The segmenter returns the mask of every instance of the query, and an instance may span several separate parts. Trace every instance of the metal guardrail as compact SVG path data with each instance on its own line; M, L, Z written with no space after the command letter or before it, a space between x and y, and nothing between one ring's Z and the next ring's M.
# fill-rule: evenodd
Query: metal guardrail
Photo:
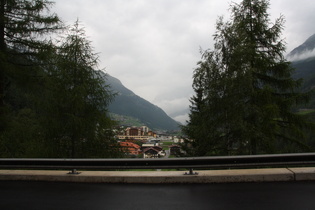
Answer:
M291 154L256 155L234 156L219 156L203 157L181 158L157 159L19 159L21 158L16 159L0 158L0 169L63 169L72 170L72 173L76 173L76 169L154 169L190 169L188 175L194 174L193 169L201 168L208 169L240 168L266 167L270 167L306 166L315 165L315 153L295 153Z

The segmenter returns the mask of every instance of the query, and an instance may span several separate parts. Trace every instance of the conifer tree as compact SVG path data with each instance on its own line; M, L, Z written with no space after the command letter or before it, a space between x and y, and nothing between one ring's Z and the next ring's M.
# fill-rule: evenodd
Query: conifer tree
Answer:
M208 145L207 150L196 154L198 155L221 154L249 154L304 151L308 147L301 141L302 135L301 128L305 125L300 116L292 112L292 105L307 99L306 95L296 92L301 82L292 79L291 74L293 70L283 56L285 49L284 43L281 37L284 21L283 17L276 19L275 23L271 23L267 10L270 2L266 0L243 0L240 4L231 4L231 20L226 22L220 17L217 23L217 30L214 36L215 43L213 51L205 51L203 57L194 73L194 78L201 76L202 83L200 88L203 92L200 116L202 120L193 120L196 115L191 109L190 120L184 130L192 140L198 143L198 147L204 148L204 145ZM282 151L281 145L295 143L293 151ZM202 135L197 137L189 134L198 132L198 130L203 130ZM193 85L197 85L195 79Z
M107 107L113 96L105 84L104 72L96 71L98 60L98 56L94 53L90 42L86 37L84 30L77 21L70 29L57 50L55 56L51 55L55 64L47 71L46 94L47 98L42 106L46 110L43 110L43 123L45 123L48 147L51 151L47 152L47 156L64 157L72 158L79 157L105 157L117 155L114 145L113 138L112 127L113 123L109 117L107 111ZM49 123L46 118L50 119Z
M56 14L49 15L47 12L52 4L52 2L45 0L36 0L38 1L30 0L0 0L0 56L1 60L0 79L0 105L3 105L4 91L4 78L10 69L10 65L15 65L25 67L29 66L31 62L37 62L33 56L37 55L47 47L47 41L43 38L39 38L39 36L43 36L50 32L53 32L61 28L59 19ZM24 60L21 60L20 56L24 56ZM27 58L29 63L24 63Z
M40 63L40 55L49 45L45 38L47 34L61 28L60 21L56 14L49 14L49 9L53 3L47 0L0 0L0 119L0 132L4 126L6 120L5 101L6 93L11 82L19 81L19 83L23 83L25 87L30 84L30 76L35 76L39 72L34 67Z
M46 54L46 50L50 48L50 43L46 39L48 34L62 28L62 24L56 14L51 14L49 10L53 3L47 0L0 0L0 157L25 157L25 155L31 157L34 151L40 151L37 144L40 139L39 135L41 130L37 120L38 116L33 108L33 101L29 99L33 97L35 90L41 89L34 87L40 84L38 79L42 76L43 71L42 64L46 64L42 60Z

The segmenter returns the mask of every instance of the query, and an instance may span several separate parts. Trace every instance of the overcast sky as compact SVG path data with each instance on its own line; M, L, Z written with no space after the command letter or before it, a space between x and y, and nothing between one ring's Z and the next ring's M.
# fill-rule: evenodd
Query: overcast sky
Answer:
M199 49L213 49L213 36L217 18L223 15L226 21L230 15L229 6L233 1L239 4L240 0L230 1L216 0L84 0L56 0L53 9L67 25L73 24L78 18L85 28L88 36L100 58L100 68L104 68L107 73L117 78L129 89L138 95L163 109L166 113L177 121L184 122L187 118L188 108L190 104L189 99L193 94L192 87L192 74L196 64L200 59ZM287 53L302 43L310 36L315 33L315 0L271 0L269 12L272 22L282 14L286 20L282 36L287 44Z

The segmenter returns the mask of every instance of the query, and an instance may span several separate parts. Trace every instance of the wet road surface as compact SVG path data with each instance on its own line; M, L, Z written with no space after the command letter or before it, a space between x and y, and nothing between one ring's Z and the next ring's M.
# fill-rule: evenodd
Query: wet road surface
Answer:
M95 209L118 210L154 209L163 210L200 210L223 209L266 209L270 210L275 209L279 210L282 209L315 209L315 182L281 182L259 183L240 183L218 184L119 184L73 183L51 182L5 181L0 181L0 210L21 209L41 210L58 209L70 209L79 210L84 209L91 210Z

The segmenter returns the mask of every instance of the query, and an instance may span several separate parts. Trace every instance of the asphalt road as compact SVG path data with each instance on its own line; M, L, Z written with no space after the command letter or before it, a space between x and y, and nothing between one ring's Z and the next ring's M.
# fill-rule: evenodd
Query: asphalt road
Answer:
M96 209L117 210L153 209L164 210L200 210L223 209L266 209L270 210L275 209L279 210L283 209L287 210L296 209L300 210L315 209L315 182L288 182L254 183L204 184L158 184L154 185L142 184L105 184L73 183L49 182L0 181L0 209L4 210L17 209L21 210L28 209L32 210L67 209L79 210L83 209L92 210Z

